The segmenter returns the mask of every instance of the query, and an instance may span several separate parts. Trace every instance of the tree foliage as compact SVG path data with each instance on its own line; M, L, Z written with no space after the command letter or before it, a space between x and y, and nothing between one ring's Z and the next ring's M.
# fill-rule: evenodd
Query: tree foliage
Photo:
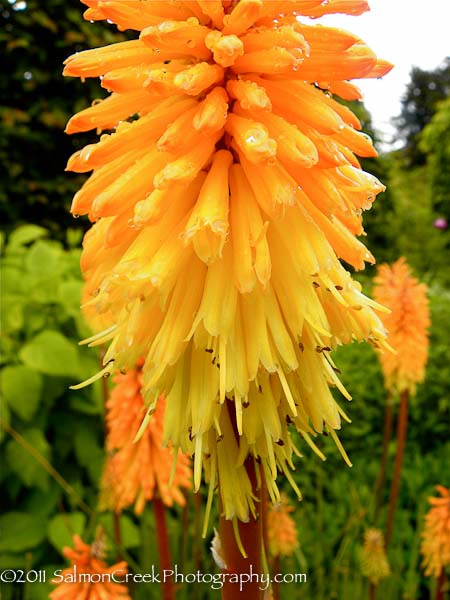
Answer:
M424 164L426 160L425 155L419 144L419 135L424 128L431 120L436 111L438 102L448 97L450 93L450 58L446 58L440 66L431 72L415 67L411 70L410 79L403 97L401 113L396 119L396 124L399 134L405 145L405 156L410 166Z
M114 29L83 21L81 4L62 0L13 0L8 2L2 1L0 12L0 46L4 64L12 66L12 74L8 68L0 70L0 161L2 172L2 187L0 191L0 216L6 227L18 222L39 223L58 235L73 223L68 211L73 194L80 186L83 177L64 174L66 160L81 144L81 139L64 134L65 124L73 112L85 108L99 93L98 84L87 81L83 95L79 94L79 83L61 76L63 61L72 53L92 47L105 45L124 38ZM83 135L83 145L87 141Z
M438 216L445 217L450 223L450 172L449 168L450 162L450 97L436 105L437 109L431 120L421 133L420 140L420 148L427 155L430 172L430 182L434 208Z

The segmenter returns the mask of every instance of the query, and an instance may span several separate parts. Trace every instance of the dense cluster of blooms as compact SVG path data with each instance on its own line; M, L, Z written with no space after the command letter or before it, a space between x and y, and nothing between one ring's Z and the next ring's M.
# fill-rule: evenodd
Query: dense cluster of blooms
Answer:
M298 539L296 525L294 520L290 514L294 509L288 503L288 498L282 493L280 502L273 504L267 514L267 534L270 554L274 557L281 556L291 556L298 546Z
M356 156L375 156L375 150L354 114L336 98L360 99L360 92L348 79L383 76L392 66L378 58L357 36L342 30L313 25L309 19L336 12L357 15L369 9L366 0L85 0L87 20L105 20L138 32L138 39L75 54L66 61L65 75L98 78L110 95L74 116L67 125L68 134L95 129L105 132L99 140L70 157L68 170L93 173L73 200L72 213L87 216L95 223L85 237L82 266L91 295L88 306L104 320L105 328L92 343L110 342L101 375L132 366L143 356L143 393L149 414L156 409L162 393L166 394L164 438L194 457L194 483L198 490L203 467L212 492L219 485L224 515L246 521L256 510L252 487L244 462L253 455L264 474L273 503L280 500L275 478L279 469L289 477L295 448L287 427L292 423L306 442L321 456L311 437L327 431L345 455L336 434L345 415L329 389L334 386L348 399L329 353L333 347L356 339L382 345L385 331L375 311L381 308L363 294L339 259L359 270L374 258L356 236L363 234L361 214L384 188L376 178L362 171Z
M380 355L386 388L400 392L407 390L414 394L416 385L424 380L429 345L428 330L430 323L426 284L420 283L412 276L411 271L404 258L401 258L391 266L385 264L380 266L375 281L374 297L377 301L390 309L391 313L382 315L382 319L388 333L388 341L396 354L386 353Z
M175 463L173 448L163 446L163 424L165 405L165 399L161 398L152 419L135 443L145 412L144 401L141 393L142 373L140 366L123 374L117 374L114 379L115 386L107 403L107 428L106 447L108 454L102 481L101 509L109 508L118 512L134 503L134 509L137 514L142 513L146 502L152 500L155 496L161 499L169 507L175 502L184 506L185 500L181 489L190 489L192 476L189 459L179 451Z
M432 576L439 577L442 570L450 565L450 490L440 485L436 486L441 497L430 497L429 501L432 506L425 518L425 526L422 536L421 552L423 556L423 564L426 576Z
M364 535L364 541L361 562L362 573L369 579L372 584L377 585L383 579L390 575L390 567L387 559L383 534L381 530L375 528L371 528L366 531Z
M64 556L71 561L71 566L61 572L53 583L58 584L56 589L49 594L50 600L131 600L126 586L115 582L114 579L119 580L127 573L127 565L125 561L109 566L103 561L103 543L95 543L91 545L85 544L79 536L73 536L74 548L65 547L63 551Z

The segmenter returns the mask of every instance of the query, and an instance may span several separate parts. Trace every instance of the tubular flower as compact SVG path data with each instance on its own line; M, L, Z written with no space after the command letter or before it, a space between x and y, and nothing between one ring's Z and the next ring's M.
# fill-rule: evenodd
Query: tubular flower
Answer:
M383 579L390 575L390 569L385 550L384 538L383 534L379 529L371 528L366 531L364 535L364 540L361 565L363 574L369 579L372 584L377 585Z
M175 502L181 505L186 504L181 488L188 489L192 487L191 478L192 474L188 458L179 451L175 462L173 448L163 446L163 424L165 405L165 398L160 398L155 413L138 441L134 443L145 414L144 400L141 394L142 374L140 367L118 375L114 379L116 384L107 403L107 424L108 430L106 444L108 455L102 480L101 508L108 508L118 512L133 504L136 514L141 514L147 501L151 501L156 495L169 507ZM171 478L172 467L174 470Z
M388 342L396 352L395 356L391 353L381 354L381 362L386 388L400 392L407 390L411 393L415 392L416 384L424 380L428 351L428 330L430 323L426 285L414 278L404 258L400 258L392 267L388 265L380 265L375 283L374 295L377 301L390 309L390 314L383 314L382 319L388 334Z
M391 68L355 36L342 30L308 24L307 18L334 12L357 14L369 9L365 0L229 1L86 0L86 19L112 21L121 29L136 29L138 39L75 54L66 61L65 75L98 78L111 95L72 117L66 131L106 130L99 140L70 157L68 170L93 173L74 198L72 211L96 221L84 240L82 268L92 291L89 308L104 316L108 325L91 344L111 341L100 376L116 368L129 368L143 355L143 395L150 415L164 391L167 401L163 438L194 457L194 489L199 489L203 465L211 496L218 483L225 517L246 520L255 512L255 500L244 463L250 455L263 471L273 503L278 501L277 470L290 475L294 446L287 427L291 423L322 458L310 437L327 430L335 439L344 414L329 390L335 386L348 399L329 353L334 346L358 339L383 344L384 328L375 311L381 308L365 296L338 259L360 269L374 258L355 236L362 234L361 212L369 208L383 184L361 170L356 156L374 156L375 151L354 114L335 98L356 99L360 93L348 79L380 76Z
M296 525L294 520L290 514L294 509L288 503L288 498L282 493L281 501L273 505L267 513L267 531L270 554L274 557L281 556L290 556L298 546L298 542Z
M435 486L441 497L430 497L429 501L432 506L425 518L425 526L422 536L421 552L423 556L423 566L427 576L439 577L442 570L450 565L450 490L440 485Z
M74 535L74 548L65 547L63 551L64 556L71 561L71 566L60 573L64 579L48 597L52 600L131 600L126 586L116 582L127 573L127 564L123 561L109 567L103 560L103 553L96 543L92 545L85 544L78 535Z

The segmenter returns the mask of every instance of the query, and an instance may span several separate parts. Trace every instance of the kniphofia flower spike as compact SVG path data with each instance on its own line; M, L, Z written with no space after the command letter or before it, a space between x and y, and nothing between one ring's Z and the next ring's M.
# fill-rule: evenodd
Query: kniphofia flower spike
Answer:
M375 528L370 528L364 534L364 542L362 552L362 560L361 564L363 573L375 587L383 579L390 575L390 568L386 554L384 537L382 531Z
M281 498L279 502L271 506L267 514L267 533L269 550L272 557L288 556L292 555L298 546L298 538L296 525L294 520L290 514L294 509L289 505L288 500L285 494L281 494Z
M348 399L329 353L334 346L358 339L382 344L384 329L374 310L381 308L363 295L339 259L359 270L374 258L356 236L363 233L361 214L384 188L377 179L361 170L356 156L375 156L375 150L353 113L338 100L361 98L350 78L379 77L390 69L357 36L342 30L312 25L308 18L336 12L358 15L369 8L365 0L299 0L295 1L221 0L85 0L87 19L112 21L121 29L135 29L138 39L75 54L66 61L65 75L98 78L111 95L74 116L66 126L69 134L94 129L105 132L98 143L89 145L69 159L68 170L93 173L74 199L72 211L96 222L85 237L82 267L92 294L89 307L101 314L109 326L89 343L110 342L101 376L117 368L130 368L143 355L143 391L149 414L156 409L161 393L166 392L164 438L194 457L194 482L198 490L203 466L210 487L209 502L218 483L225 517L246 520L255 512L255 500L244 462L252 456L265 476L272 502L280 501L275 476L281 470L291 479L292 454L298 452L287 429L290 423L321 457L311 437L326 430L345 454L336 435L344 413L329 390L334 386Z
M429 500L431 507L425 518L425 526L422 535L422 539L421 552L423 556L423 565L426 576L433 576L437 578L441 575L442 570L450 565L450 490L439 484L436 488L441 497L430 497Z
M375 281L374 296L377 301L390 309L390 313L382 315L382 320L388 333L388 341L391 347L395 350L396 354L390 353L381 354L380 358L386 386L389 390L395 390L400 393L406 390L414 395L416 384L423 381L428 354L429 341L428 332L430 321L426 285L422 283L412 276L411 271L404 258L401 258L391 266L385 264L380 266Z
M65 547L63 551L64 556L71 561L71 566L59 573L63 579L56 589L50 593L49 598L53 600L131 600L126 586L118 582L127 572L127 564L123 561L108 567L103 558L103 543L96 542L91 545L85 544L78 535L74 535L74 548ZM62 579L54 579L53 583L57 583Z
M101 508L108 508L118 512L133 504L136 514L141 514L146 503L155 497L160 498L166 506L171 506L174 502L180 505L186 504L182 489L190 489L192 476L188 458L179 451L175 459L173 448L163 446L163 422L165 406L165 398L160 398L155 413L139 440L134 443L145 413L143 398L141 394L142 374L140 365L124 374L117 374L114 379L115 386L107 403L107 431L106 446L108 454L102 482Z

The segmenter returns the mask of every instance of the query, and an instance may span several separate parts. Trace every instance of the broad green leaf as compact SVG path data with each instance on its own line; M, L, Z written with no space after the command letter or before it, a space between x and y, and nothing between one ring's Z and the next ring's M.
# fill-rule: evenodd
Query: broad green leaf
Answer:
M42 330L46 328L48 320L48 316L44 310L36 310L36 308L32 306L27 306L24 311L25 327L27 338L31 338Z
M102 451L97 439L96 431L90 428L86 428L85 423L79 423L76 429L74 437L74 444L75 452L78 462L85 467L91 460L92 456Z
M22 348L19 354L22 361L31 368L46 374L73 377L78 375L80 368L77 346L58 331L46 330L37 335Z
M49 540L60 553L64 547L73 545L73 535L76 534L82 536L86 522L86 516L81 512L68 513L58 514L49 521L47 535Z
M48 489L49 476L46 470L38 462L32 451L25 447L15 440L10 440L6 447L6 456L10 467L24 484L30 487L35 486L44 490ZM50 447L42 432L37 429L30 429L22 433L23 438L33 449L36 455L40 455L49 461L50 455Z
M51 481L47 490L34 489L30 491L23 505L23 509L29 513L36 515L36 518L46 517L57 512L57 506L63 494L63 491L60 485L54 481Z
M49 279L54 278L63 270L64 264L61 249L48 241L38 240L31 248L27 254L25 262L28 272L38 279L44 277Z
M2 553L0 556L0 570L11 569L19 569L19 568L23 569L28 566L29 562L24 554L10 554Z
M9 246L13 247L18 246L22 246L46 236L47 234L47 230L37 225L30 224L20 226L12 232L9 238Z
M0 552L9 552L7 553L21 552L33 548L42 542L46 537L46 522L41 519L36 519L33 515L15 511L11 511L0 516Z
M85 397L72 395L69 396L69 405L71 409L85 414L93 415L98 414L102 414L103 410L101 394L96 392L98 391L95 389L96 385L94 382L91 387L91 394Z
M75 452L78 462L86 468L92 481L97 482L101 475L104 459L104 451L98 442L95 430L82 425L77 428L74 439Z
M26 595L27 600L48 600L51 592L55 590L55 586L51 582L52 579L56 570L62 569L61 565L51 565L49 566L39 567L39 570L45 571L45 582L38 582L27 584Z
M1 374L1 378L4 400L15 414L27 421L33 416L39 404L42 388L42 375L39 373L23 365L5 367Z
M70 248L75 248L80 245L83 237L83 232L79 229L72 228L68 228L66 234L66 239L67 243Z
M79 280L69 280L61 283L58 288L58 299L68 313L72 315L77 315L80 313L81 295L83 287L83 283Z
M16 294L7 294L2 299L2 329L4 333L12 333L18 331L23 328L24 322L23 297Z
M2 267L2 294L15 294L22 293L26 288L26 284L30 281L23 273L20 268L15 267L17 266L6 265Z
M122 543L125 548L132 548L140 546L140 533L139 528L128 515L121 515L119 520ZM100 516L99 520L108 534L114 539L114 524L113 515L110 513L105 513Z

